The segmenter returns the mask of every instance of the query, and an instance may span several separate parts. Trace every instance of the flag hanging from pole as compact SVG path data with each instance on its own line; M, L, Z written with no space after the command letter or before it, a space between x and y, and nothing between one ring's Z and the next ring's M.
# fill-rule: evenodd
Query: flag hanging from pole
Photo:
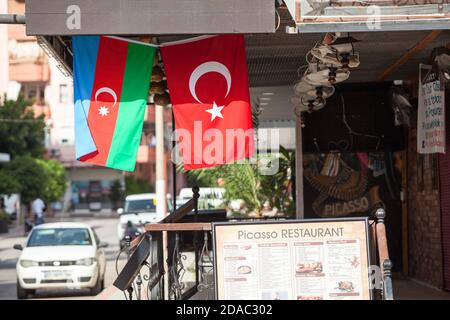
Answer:
M175 120L176 130L178 137L185 170L216 166L251 157L254 151L254 142L247 71L244 36L240 35L220 35L182 43L162 45L161 50L165 68Z
M137 153L141 137L155 51L151 46L104 36L72 36L74 60L73 65L74 77L75 131L76 158L80 161L96 165L129 171L134 171Z

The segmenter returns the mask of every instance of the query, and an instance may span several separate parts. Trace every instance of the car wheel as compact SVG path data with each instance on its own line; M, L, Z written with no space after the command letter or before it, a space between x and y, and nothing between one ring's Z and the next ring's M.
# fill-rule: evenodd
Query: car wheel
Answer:
M30 294L34 294L35 290L27 290L22 287L21 286L19 281L17 278L17 298L21 300L23 299L27 299Z
M101 276L99 271L98 276L96 283L93 288L90 289L90 292L92 296L95 296L99 294L102 290L102 281Z

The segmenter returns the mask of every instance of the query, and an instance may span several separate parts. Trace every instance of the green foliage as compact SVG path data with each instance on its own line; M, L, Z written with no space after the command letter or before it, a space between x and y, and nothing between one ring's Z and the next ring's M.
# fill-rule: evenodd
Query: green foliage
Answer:
M54 160L43 160L37 159L36 162L41 167L45 174L47 178L47 182L43 187L44 191L43 200L50 202L56 201L62 197L67 187L67 182L65 169L62 164Z
M110 188L110 194L109 196L113 204L115 210L116 209L119 207L119 202L120 204L123 200L124 196L124 191L122 187L120 180L114 180Z
M19 156L28 155L36 157L42 157L44 146L44 131L45 125L43 116L35 118L34 113L29 107L30 103L19 96L18 101L6 100L2 105L0 101L0 148L1 152L10 153L12 158Z
M243 213L248 213L252 212L257 215L261 215L264 208L264 204L268 203L271 208L275 208L289 216L295 214L295 202L292 194L295 177L295 153L280 146L280 152L272 159L278 161L278 171L272 175L262 175L257 164L246 161L205 169L187 171L189 181L197 182L200 187L216 187L218 179L222 179L225 190L225 198L228 203L233 200L240 199L244 201L246 206ZM178 170L183 169L180 166Z
M43 198L44 196L44 188L47 183L47 177L45 173L37 162L37 159L33 158L29 156L24 156L22 157L16 157L12 162L8 164L7 169L11 175L15 177L19 183L21 187L21 198L24 203L28 203L38 197Z
M244 201L246 205L246 212L253 212L260 216L263 206L263 199L258 191L260 187L260 175L257 166L251 164L247 161L243 161L242 163L236 163L223 166L223 174L221 178L224 180L225 194L225 198L229 201L236 199L240 199Z
M66 186L66 180L65 169L57 162L53 160L46 160L36 159L29 156L24 156L20 157L17 157L6 166L7 173L15 178L19 182L21 196L24 203L28 203L38 197L48 201L54 201L60 198L64 193Z
M216 169L224 166L219 167L207 168L195 170L188 171L184 171L182 164L177 166L177 171L187 173L187 180L186 187L192 187L196 186L201 187L217 187L217 179L220 178L220 170Z
M136 178L131 176L126 176L125 179L125 195L144 193L149 193L154 192L154 186L149 183L145 180Z
M280 153L278 159L278 171L273 175L267 175L261 176L261 185L260 192L264 198L268 201L271 208L277 208L288 216L295 215L295 202L292 193L293 185L295 182L295 152L287 150L282 146L280 146Z
M10 217L7 213L3 212L0 209L0 221L4 221L8 222L10 221Z
M13 193L17 193L20 192L21 187L17 179L4 169L0 169L0 194L9 195Z

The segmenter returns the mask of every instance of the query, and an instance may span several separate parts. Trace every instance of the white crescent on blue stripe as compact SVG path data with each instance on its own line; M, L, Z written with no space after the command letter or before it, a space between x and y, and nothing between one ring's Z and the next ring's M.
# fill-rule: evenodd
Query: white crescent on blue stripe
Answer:
M200 103L202 103L197 97L195 88L196 84L200 77L207 73L211 72L215 72L221 74L225 79L227 83L227 92L225 97L227 97L231 88L232 78L231 80L231 75L227 67L221 63L214 61L209 61L199 65L192 73L189 80L189 86L190 92L194 99Z
M103 93L106 93L112 96L114 100L113 107L114 108L118 100L117 97L117 95L111 88L107 87L102 87L97 90L95 94L95 101L97 101L99 95Z

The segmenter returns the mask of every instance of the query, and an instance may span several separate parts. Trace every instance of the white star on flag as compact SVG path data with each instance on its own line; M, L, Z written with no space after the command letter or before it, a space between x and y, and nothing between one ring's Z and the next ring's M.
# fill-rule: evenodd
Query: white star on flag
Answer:
M105 106L101 106L98 110L100 115L103 116L107 116L109 113L109 109Z
M221 112L224 107L225 106L218 106L214 101L213 103L213 107L210 109L209 109L205 111L211 114L211 122L217 117L224 119L224 118Z

